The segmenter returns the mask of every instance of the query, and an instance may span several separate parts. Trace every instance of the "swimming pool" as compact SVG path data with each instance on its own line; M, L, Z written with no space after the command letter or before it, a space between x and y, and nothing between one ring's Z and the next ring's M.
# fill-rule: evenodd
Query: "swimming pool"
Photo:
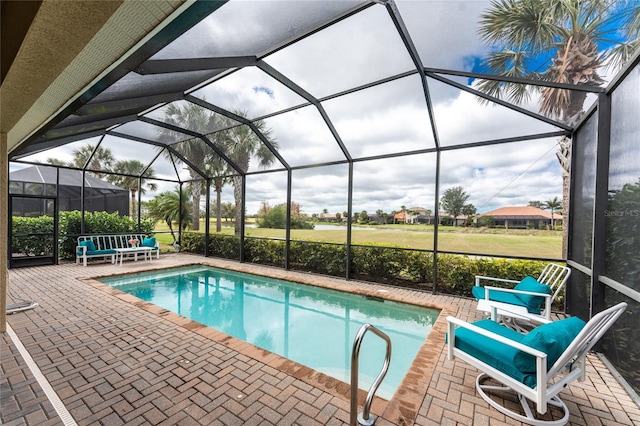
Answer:
M363 324L370 323L388 334L392 341L393 348L390 369L376 395L388 399L392 397L425 340L438 316L440 310L427 308L265 277L199 265L113 277L101 278L101 282L161 307L290 359L345 382L349 383L351 350L356 333ZM372 333L368 333L363 342L360 354L360 387L367 390L383 364L385 343Z

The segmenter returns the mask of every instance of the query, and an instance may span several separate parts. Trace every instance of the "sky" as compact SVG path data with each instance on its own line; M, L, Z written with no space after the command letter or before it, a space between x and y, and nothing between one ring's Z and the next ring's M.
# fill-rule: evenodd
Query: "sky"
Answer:
M265 62L317 99L414 69L414 65L384 6L377 5L264 58ZM446 189L461 185L480 213L507 206L522 206L533 200L544 201L562 197L562 176L556 157L557 139L547 138L475 148L443 151L440 156L440 198ZM354 159L436 147L421 79L416 74L322 102L322 106L347 150ZM247 47L295 34L330 8L344 8L344 3L292 2L231 2L158 54L157 58L197 57L214 53L223 56L251 54ZM485 1L397 1L398 8L425 67L471 71L488 49L476 35L478 16L490 3ZM441 147L554 131L556 127L501 106L485 106L473 95L428 77L428 91ZM353 212L400 211L402 206L435 209L436 155L429 153L354 163ZM246 67L226 77L191 91L193 95L230 110L243 110L250 119L302 104L305 100L256 67ZM294 167L341 161L346 158L317 108L310 106L263 119L285 160ZM306 214L347 211L348 165L340 164L293 171L292 198ZM283 172L254 174L247 178L247 214L255 214L265 200L271 206L286 202L287 175ZM120 159L137 159L144 162L156 158L156 148L107 135L103 143ZM50 156L69 162L74 148L99 141L95 138L32 156L32 160L44 161ZM157 137L157 128L140 122L123 125L118 131L152 138ZM157 176L175 178L175 168L161 155L152 165ZM222 201L233 202L233 188L228 184L222 191ZM539 106L535 94L525 108L537 113ZM158 182L158 192L173 189L174 183ZM235 8L243 9L242 22L235 22ZM177 170L182 179L188 179L189 171L182 167ZM254 158L250 164L249 172L261 171ZM151 118L162 119L163 110L148 113ZM461 84L468 85L467 79L450 77ZM278 7L285 8L287 14L278 13ZM282 168L276 163L270 169Z

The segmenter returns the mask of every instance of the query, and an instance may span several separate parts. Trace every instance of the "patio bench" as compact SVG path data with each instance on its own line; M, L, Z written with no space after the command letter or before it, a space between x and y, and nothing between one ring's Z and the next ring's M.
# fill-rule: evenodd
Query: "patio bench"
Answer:
M91 258L102 257L106 260L110 257L111 263L115 263L117 250L131 247L130 240L137 240L139 246L147 247L151 247L151 254L156 253L156 257L159 258L160 250L157 244L155 237L148 237L143 234L117 234L112 235L97 235L79 236L77 240L76 253L76 265L82 260L83 266L87 266L87 259Z

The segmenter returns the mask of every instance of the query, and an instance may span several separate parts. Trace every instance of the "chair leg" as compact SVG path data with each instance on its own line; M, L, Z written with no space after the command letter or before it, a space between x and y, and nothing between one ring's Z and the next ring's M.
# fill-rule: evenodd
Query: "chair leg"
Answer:
M562 426L567 424L570 414L567 406L557 395L547 401L547 404L559 408L562 412L562 418L551 420L538 419L530 407L527 399L523 396L507 386L501 384L497 385L489 385L481 383L490 377L486 374L482 373L476 378L476 388L481 397L494 408L502 413L523 423L535 426ZM518 413L501 404L492 398L486 393L491 391L506 392L511 394L515 394L520 403L525 414Z

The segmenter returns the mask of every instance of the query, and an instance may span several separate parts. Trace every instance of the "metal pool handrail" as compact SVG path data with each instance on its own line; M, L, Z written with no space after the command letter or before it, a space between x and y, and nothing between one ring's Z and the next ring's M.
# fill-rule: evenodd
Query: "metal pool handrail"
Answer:
M364 324L358 332L354 340L351 359L351 393L350 416L350 426L372 426L375 422L375 417L370 412L370 408L374 395L385 376L389 367L391 356L391 340L387 335L371 324ZM387 342L385 360L382 369L374 381L368 393L363 406L363 412L357 416L358 402L358 363L361 344L364 337L367 331L372 331Z

